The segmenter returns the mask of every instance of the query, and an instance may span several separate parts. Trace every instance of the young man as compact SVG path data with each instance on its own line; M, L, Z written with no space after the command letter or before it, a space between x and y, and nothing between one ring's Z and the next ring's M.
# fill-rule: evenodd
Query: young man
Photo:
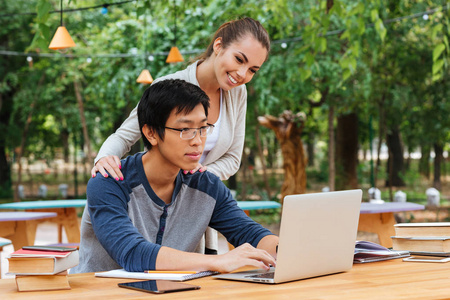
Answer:
M80 264L72 270L73 273L102 271L123 268L128 271L161 270L212 270L222 272L229 272L248 265L266 269L275 264L276 248L279 238L249 218L237 205L230 192L218 177L208 172L197 172L193 174L185 174L181 171L195 168L202 154L207 134L213 130L213 126L207 123L209 100L206 94L198 87L181 80L166 80L154 84L145 91L138 107L138 118L144 143L148 151L122 159L122 171L126 180L120 181L99 176L90 179L87 188L88 203L83 215L81 230ZM207 226L217 229L237 248L223 255L206 255L194 252Z

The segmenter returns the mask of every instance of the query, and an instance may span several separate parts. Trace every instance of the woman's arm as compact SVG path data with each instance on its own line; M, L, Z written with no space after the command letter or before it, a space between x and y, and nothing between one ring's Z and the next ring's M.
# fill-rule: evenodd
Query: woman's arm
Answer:
M137 105L131 112L129 116L116 131L116 132L109 136L103 144L100 149L94 163L95 164L91 172L93 177L95 177L96 172L100 172L104 177L108 176L106 172L107 170L111 176L117 180L119 179L123 179L123 175L120 170L120 159L125 153L129 152L131 148L141 137L137 115Z

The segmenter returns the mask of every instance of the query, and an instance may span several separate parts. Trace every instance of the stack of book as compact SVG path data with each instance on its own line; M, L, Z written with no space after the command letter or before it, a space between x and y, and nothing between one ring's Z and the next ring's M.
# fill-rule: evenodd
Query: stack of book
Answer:
M34 291L51 290L70 289L70 287L67 275L67 270L75 266L79 263L79 257L78 250L70 251L53 251L31 250L19 249L11 254L8 258L9 262L9 274L14 274L18 291Z
M437 223L400 223L395 225L395 236L392 237L393 243L393 248L396 250L407 250L416 255L443 256L450 256L450 222L439 222Z

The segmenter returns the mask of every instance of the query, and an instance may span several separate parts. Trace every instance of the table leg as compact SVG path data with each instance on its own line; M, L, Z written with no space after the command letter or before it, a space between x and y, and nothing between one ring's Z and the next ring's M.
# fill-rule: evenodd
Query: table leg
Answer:
M389 248L393 246L391 236L395 235L394 225L396 224L395 218L393 212L387 213L365 214L360 215L358 230L363 231L375 233L378 235L380 245Z
M64 228L67 236L68 242L69 243L80 243L80 231L76 209L77 208L71 207L69 208L64 208L64 218L61 219L61 224Z
M30 211L43 212L41 211L50 212L56 212L58 217L47 220L42 221L48 221L56 223L58 226L58 242L62 244L62 227L64 227L67 237L69 243L80 243L80 230L78 222L77 212L75 207L69 207L65 208L40 209L31 209L26 211Z
M2 222L2 229L8 229L5 231L2 230L2 237L10 239L14 247L14 250L18 250L24 246L34 245L34 244L38 222L34 220L28 220L26 221L20 221Z

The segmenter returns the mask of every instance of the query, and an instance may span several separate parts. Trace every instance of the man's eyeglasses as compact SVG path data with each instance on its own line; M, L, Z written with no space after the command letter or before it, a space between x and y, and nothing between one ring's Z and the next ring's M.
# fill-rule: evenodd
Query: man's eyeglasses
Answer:
M209 124L205 126L198 128L186 128L180 129L168 127L164 127L167 129L175 130L180 132L180 138L184 140L187 140L192 139L196 136L197 132L199 132L201 137L205 137L213 132L214 126L215 125Z

